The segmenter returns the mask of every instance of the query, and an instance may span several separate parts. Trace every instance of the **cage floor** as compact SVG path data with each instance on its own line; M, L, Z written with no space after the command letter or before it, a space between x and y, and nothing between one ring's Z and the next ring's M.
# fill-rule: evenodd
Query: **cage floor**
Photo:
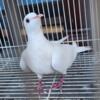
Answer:
M60 75L59 74L45 75L43 78L44 86L45 86L44 88L49 90L48 93L41 93L41 96L38 96L38 94L35 90L37 79L36 75L35 75L32 73L26 73L22 72L19 66L19 58L0 58L0 100L96 100L96 94L99 94L99 85L97 82L97 81L100 71L95 69L97 68L95 67L99 67L100 64L99 60L96 60L94 54L91 52L85 52L87 53L82 53L78 55L76 60L73 64L72 67L67 70L67 73L64 78L65 79L64 83L62 87L62 91L61 91L58 89L53 89L51 90L50 88L53 82L57 81Z

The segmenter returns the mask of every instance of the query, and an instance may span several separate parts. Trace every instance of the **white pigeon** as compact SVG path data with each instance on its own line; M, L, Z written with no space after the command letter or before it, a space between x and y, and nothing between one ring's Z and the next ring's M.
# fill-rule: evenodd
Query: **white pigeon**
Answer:
M23 52L21 57L20 64L20 68L21 66L22 70L27 71L30 69L33 72L35 72L39 80L37 89L40 90L42 90L42 82L41 80L43 75L46 74L51 74L57 72L61 73L62 75L65 74L66 74L67 69L71 66L75 59L78 53L86 51L92 49L89 47L81 47L77 46L75 42L74 41L72 45L68 44L61 44L67 37L64 38L56 42L51 42L45 38L41 25L41 20L40 18L44 15L40 14L37 15L37 14L33 12L27 14L24 19L24 24L28 38L27 47ZM54 83L52 87L55 88L60 88L63 83L63 76L58 83Z

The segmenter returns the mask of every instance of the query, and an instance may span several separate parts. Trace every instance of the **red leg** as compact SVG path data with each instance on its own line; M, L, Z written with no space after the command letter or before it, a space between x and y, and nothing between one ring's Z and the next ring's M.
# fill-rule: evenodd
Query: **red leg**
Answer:
M61 88L63 83L64 83L64 77L63 75L60 79L60 81L56 83L53 83L52 88L56 88L57 89Z
M44 92L44 90L42 80L39 80L37 84L37 88L36 88L38 93L40 94L40 93Z

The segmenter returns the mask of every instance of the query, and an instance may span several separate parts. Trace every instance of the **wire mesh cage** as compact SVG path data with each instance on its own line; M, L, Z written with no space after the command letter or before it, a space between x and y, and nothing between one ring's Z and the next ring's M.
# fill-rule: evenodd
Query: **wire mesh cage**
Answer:
M100 14L99 10L100 0L0 0L0 100L99 100L100 98L99 94L100 94L99 90L100 88L99 84L100 68L99 70L100 62L100 53L99 55L100 47L99 45L100 41L100 31L99 27L100 22L99 20ZM48 93L42 93L40 97L37 92L35 90L35 85L38 79L34 73L24 73L19 66L20 57L23 50L26 48L27 38L23 24L23 19L25 15L30 12L43 13L45 17L41 19L43 31L46 38L50 41L55 41L60 39L67 35L68 35L68 39L63 43L72 43L72 41L76 41L79 46L91 46L93 51L89 51L84 53L80 53L73 64L67 71L67 73L64 78L64 83L62 87L62 92L58 89L50 89L51 85L55 82L56 82L60 74L44 75L43 80L43 81L45 85L45 89L49 89Z

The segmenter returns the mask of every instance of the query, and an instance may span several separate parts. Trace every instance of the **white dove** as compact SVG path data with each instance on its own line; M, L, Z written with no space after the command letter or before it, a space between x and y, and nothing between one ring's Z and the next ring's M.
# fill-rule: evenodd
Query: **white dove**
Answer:
M64 38L58 41L54 42L54 41L52 42L48 41L43 34L43 31L41 25L41 20L40 18L44 15L40 14L37 15L37 14L33 12L27 14L24 19L24 24L28 38L27 47L23 52L21 58L20 62L20 66L22 69L23 70L28 71L29 69L33 72L35 72L39 80L37 88L39 91L43 90L42 83L42 76L45 74L51 74L57 72L61 73L62 75L66 74L67 69L71 66L75 59L78 53L86 51L92 49L89 47L81 47L77 46L75 42L74 41L72 45L68 44L61 44L67 37ZM63 83L64 79L62 76L60 80L58 83L54 83L52 86L52 88L60 88Z

